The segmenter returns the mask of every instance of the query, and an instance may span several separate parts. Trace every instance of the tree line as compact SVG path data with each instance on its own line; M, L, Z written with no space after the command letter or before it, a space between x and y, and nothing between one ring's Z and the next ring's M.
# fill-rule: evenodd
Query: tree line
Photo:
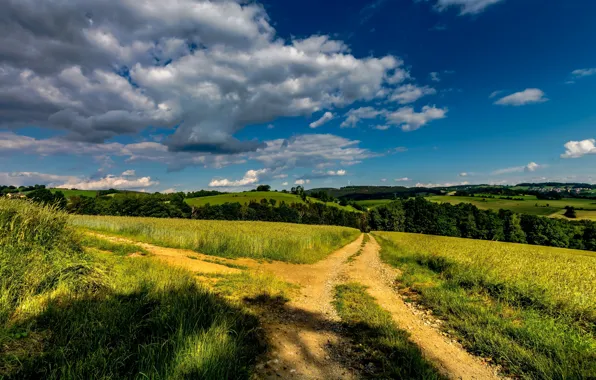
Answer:
M508 210L501 210L497 212L490 210L481 210L471 204L463 203L456 205L445 203L433 203L421 197L417 197L402 201L397 201L370 210L368 214L368 226L371 230L394 231L509 242L588 250L596 251L596 223L589 221L571 221L532 215L518 214Z
M308 224L336 225L357 228L364 231L373 230L406 232L530 244L596 251L596 223L589 221L572 221L517 213L507 210L481 210L472 204L464 203L453 205L446 203L434 203L420 197L398 200L361 213L353 212L319 202L292 203L278 202L272 199L242 204L238 202L192 207L186 203L184 193L165 194L117 193L110 196L87 197L83 196L72 196L68 202L60 191L53 193L45 188L38 188L26 196L36 202L55 205L73 214L203 219L282 222Z

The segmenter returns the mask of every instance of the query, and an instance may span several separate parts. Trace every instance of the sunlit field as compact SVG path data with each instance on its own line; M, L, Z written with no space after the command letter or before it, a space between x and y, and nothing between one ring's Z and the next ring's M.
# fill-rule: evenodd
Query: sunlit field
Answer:
M246 257L246 258L280 260L296 263L313 263L352 241L360 234L359 230L344 227L303 225L282 223L195 220L93 216L72 216L71 221L73 225L99 231L127 236L137 240L168 247L190 249L201 253L231 258Z
M122 257L132 248L114 243L100 244L96 241L85 240L68 224L68 216L51 208L37 206L27 201L8 201L0 198L0 379L31 379L166 378L248 378L255 359L262 349L257 338L257 318L199 285L190 273L148 260Z
M384 260L402 270L401 282L405 288L405 294L429 308L446 321L446 327L455 332L472 351L492 357L514 374L532 378L584 378L596 372L596 254L591 252L527 245L391 232L378 232L374 234L382 245L381 255Z

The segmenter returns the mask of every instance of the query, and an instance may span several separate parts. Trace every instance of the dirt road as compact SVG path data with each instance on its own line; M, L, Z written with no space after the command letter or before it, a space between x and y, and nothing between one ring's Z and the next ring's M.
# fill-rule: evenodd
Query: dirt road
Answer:
M446 337L410 309L395 290L395 281L399 272L381 261L379 255L379 246L373 237L361 248L363 234L358 239L333 253L325 259L314 264L292 264L280 262L262 263L249 259L228 260L200 254L187 250L158 247L150 244L138 243L156 258L170 265L178 266L195 272L212 273L240 273L240 269L227 267L225 263L245 266L250 269L268 272L286 281L300 286L300 294L287 303L265 309L260 317L267 341L268 349L265 355L258 360L254 379L352 379L361 377L361 373L353 366L354 360L348 340L342 333L342 326L332 304L334 287L340 283L357 282L367 286L367 290L380 306L389 312L397 325L411 334L411 341L418 345L427 359L433 363L440 372L452 379L500 379L495 370L463 349L460 345ZM131 240L100 235L113 240L132 242ZM349 257L361 250L361 254L348 262Z

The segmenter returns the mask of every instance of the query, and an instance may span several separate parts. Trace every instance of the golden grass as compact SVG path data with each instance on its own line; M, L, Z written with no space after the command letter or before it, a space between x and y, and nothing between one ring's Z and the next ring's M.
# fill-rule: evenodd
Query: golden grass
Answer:
M201 253L233 258L240 257L277 260L298 263L313 263L325 257L337 249L354 240L361 233L357 230L347 227L303 225L283 223L260 222L195 220L96 216L77 216L71 217L71 223L84 228L127 236L142 241L158 245L177 248L191 249Z

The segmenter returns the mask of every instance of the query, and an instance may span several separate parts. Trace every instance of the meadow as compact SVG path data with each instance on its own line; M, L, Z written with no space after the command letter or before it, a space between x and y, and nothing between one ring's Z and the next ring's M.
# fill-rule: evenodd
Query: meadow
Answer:
M392 202L392 200L390 199L374 199L370 200L366 200L356 201L355 203L363 207L368 208L373 208L382 205L387 204Z
M344 227L303 225L284 223L170 219L72 215L71 220L72 225L97 231L126 236L136 240L167 247L189 249L206 254L230 258L243 257L257 259L277 260L295 263L313 263L325 257L332 252L354 240L360 234L359 230Z
M67 215L48 207L41 207L25 201L0 200L0 379L42 378L47 379L72 378L248 378L256 357L263 349L257 336L259 324L253 315L198 284L190 273L150 261L106 254L105 249L114 249L116 253L126 254L130 247L117 247L112 243L84 240L70 225Z
M553 216L564 213L563 209L567 206L571 206L577 209L584 209L581 218L596 220L596 200L589 199L569 198L558 200L539 200L534 196L513 197L516 198L524 198L524 201L495 198L483 198L480 196L471 197L459 196L430 196L426 198L432 202L456 204L463 203L471 203L480 209L497 211L500 209L504 209L519 213L543 216ZM578 213L578 219L580 218Z
M288 204L295 203L301 204L305 203L297 194L269 191L267 192L249 192L231 193L195 198L188 198L185 200L189 205L197 207L207 205L205 204L215 205L219 205L227 203L233 203L237 202L243 204L253 202L259 202L264 199L269 200L275 200L278 204L284 202ZM333 202L325 202L326 205L339 208L348 211L357 212L359 211L350 206L342 206ZM309 202L325 203L315 198L308 197Z
M97 191L93 190L64 189L52 188L48 189L53 193L54 193L58 191L62 192L66 198L69 198L75 196L76 196L97 197Z
M381 258L402 271L400 280L404 296L432 310L435 315L443 320L443 328L455 334L469 350L482 356L490 357L510 373L523 378L551 379L556 378L588 378L596 373L596 256L592 252L517 244L391 232L375 232L382 247Z

